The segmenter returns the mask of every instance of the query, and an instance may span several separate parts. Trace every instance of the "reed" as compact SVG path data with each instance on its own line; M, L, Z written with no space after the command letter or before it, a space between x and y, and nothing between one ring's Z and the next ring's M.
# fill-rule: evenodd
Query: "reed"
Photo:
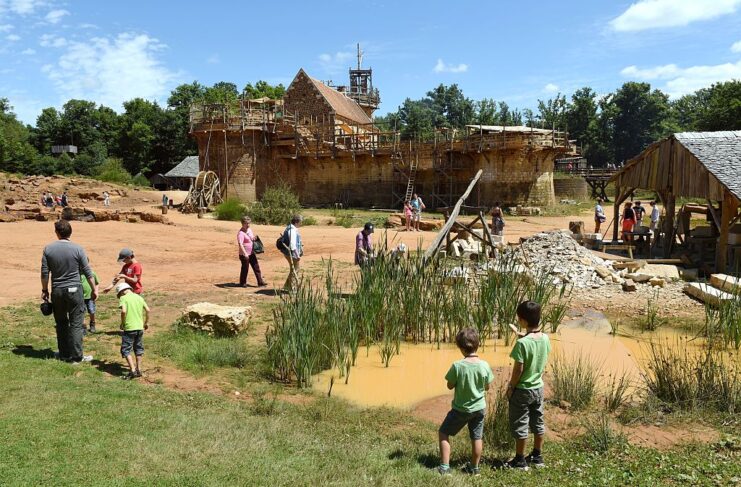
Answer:
M632 386L632 382L629 373L625 371L621 371L612 376L611 374L605 393L604 403L606 412L614 412L622 406L626 401L628 397L628 392Z
M627 443L627 438L623 433L613 428L610 421L610 416L603 412L595 417L586 417L581 420L581 424L584 429L582 440L589 451L593 451L599 453L606 453L615 449L624 447Z
M577 410L587 408L592 402L596 393L600 368L587 355L580 352L571 357L567 358L562 354L555 354L551 365L553 397L555 401L564 401L570 404L573 409Z
M722 300L718 306L705 305L705 314L706 336L714 344L719 344L726 347L732 347L738 350L741 348L741 295L735 292L732 299Z
M509 427L509 402L506 393L506 386L502 385L489 394L487 413L484 425L484 441L487 446L500 451L508 451L513 448L515 442Z
M644 331L654 331L663 323L663 319L659 315L659 293L657 289L652 295L648 297L645 310L645 316L641 321L641 326Z

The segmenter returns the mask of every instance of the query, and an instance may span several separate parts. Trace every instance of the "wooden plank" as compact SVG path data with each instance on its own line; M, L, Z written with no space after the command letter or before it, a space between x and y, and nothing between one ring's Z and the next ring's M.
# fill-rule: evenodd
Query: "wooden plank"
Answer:
M424 260L426 261L437 253L442 242L455 223L463 203L468 197L484 171L479 169L464 193L459 199L443 227L436 236L431 244L425 253Z
M684 287L684 291L685 293L698 299L703 302L716 306L718 306L722 301L734 299L733 295L704 283L687 283Z
M730 293L736 295L741 292L741 279L729 275L723 274L712 274L710 277L710 284L715 287L719 289Z

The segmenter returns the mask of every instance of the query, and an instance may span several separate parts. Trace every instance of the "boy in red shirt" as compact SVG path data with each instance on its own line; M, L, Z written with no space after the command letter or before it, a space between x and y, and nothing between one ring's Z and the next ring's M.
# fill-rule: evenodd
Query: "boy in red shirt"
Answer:
M142 266L136 259L133 250L124 247L119 253L118 261L124 263L120 273L115 276L114 277L111 284L102 291L105 293L109 292L119 281L129 284L135 294L141 294L143 289L141 281L142 271Z

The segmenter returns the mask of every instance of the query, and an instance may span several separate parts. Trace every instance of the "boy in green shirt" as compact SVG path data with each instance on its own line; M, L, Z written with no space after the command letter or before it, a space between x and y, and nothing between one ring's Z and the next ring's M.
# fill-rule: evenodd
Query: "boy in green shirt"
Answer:
M488 363L480 359L476 353L479 346L479 334L474 328L463 328L456 336L456 343L465 359L454 362L445 377L448 389L455 389L452 408L439 428L439 443L441 460L437 471L442 475L450 475L449 461L451 448L448 438L457 434L464 426L468 426L470 438L472 443L472 460L464 466L463 471L473 475L479 475L479 462L482 454L483 444L483 426L486 413L486 406L485 395L493 378L493 373Z
M95 323L96 324L95 316L96 312L96 303L94 299L92 299L92 289L86 277L81 275L81 283L85 308L90 316L89 329L83 328L83 334L85 334L89 331L91 333L96 333ZM94 281L96 288L96 292L98 289L99 279L96 273L92 271ZM91 262L89 258L87 262Z
M148 329L149 314L150 310L142 297L134 292L129 284L124 282L116 285L116 292L119 299L119 304L121 311L121 322L120 327L122 334L121 354L129 366L130 372L123 378L128 380L141 377L141 367L144 350L143 341L144 330ZM131 356L132 347L136 358L136 362Z
M509 421L512 434L516 441L516 456L504 465L507 467L528 470L528 463L538 468L545 466L541 453L545 431L543 405L544 401L542 376L551 347L549 339L540 326L541 306L534 301L524 301L517 307L517 314L520 325L527 327L527 333L520 335L514 346L510 356L515 361L507 392L509 399ZM528 436L528 427L535 434L533 451L525 458L524 453Z

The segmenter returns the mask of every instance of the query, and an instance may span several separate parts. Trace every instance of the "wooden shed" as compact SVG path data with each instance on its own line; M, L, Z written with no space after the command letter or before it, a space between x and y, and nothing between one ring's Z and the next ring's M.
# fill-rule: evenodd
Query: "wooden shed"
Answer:
M677 133L654 143L628 162L612 179L616 187L614 241L618 236L618 222L620 214L620 205L637 189L653 190L658 194L664 206L666 214L662 230L665 237L664 251L667 258L674 238L675 205L677 197L696 198L706 200L720 230L716 248L716 268L720 271L725 271L729 229L739 218L738 210L741 199L741 131L720 131L716 132L691 132ZM717 201L718 209L713 206Z

